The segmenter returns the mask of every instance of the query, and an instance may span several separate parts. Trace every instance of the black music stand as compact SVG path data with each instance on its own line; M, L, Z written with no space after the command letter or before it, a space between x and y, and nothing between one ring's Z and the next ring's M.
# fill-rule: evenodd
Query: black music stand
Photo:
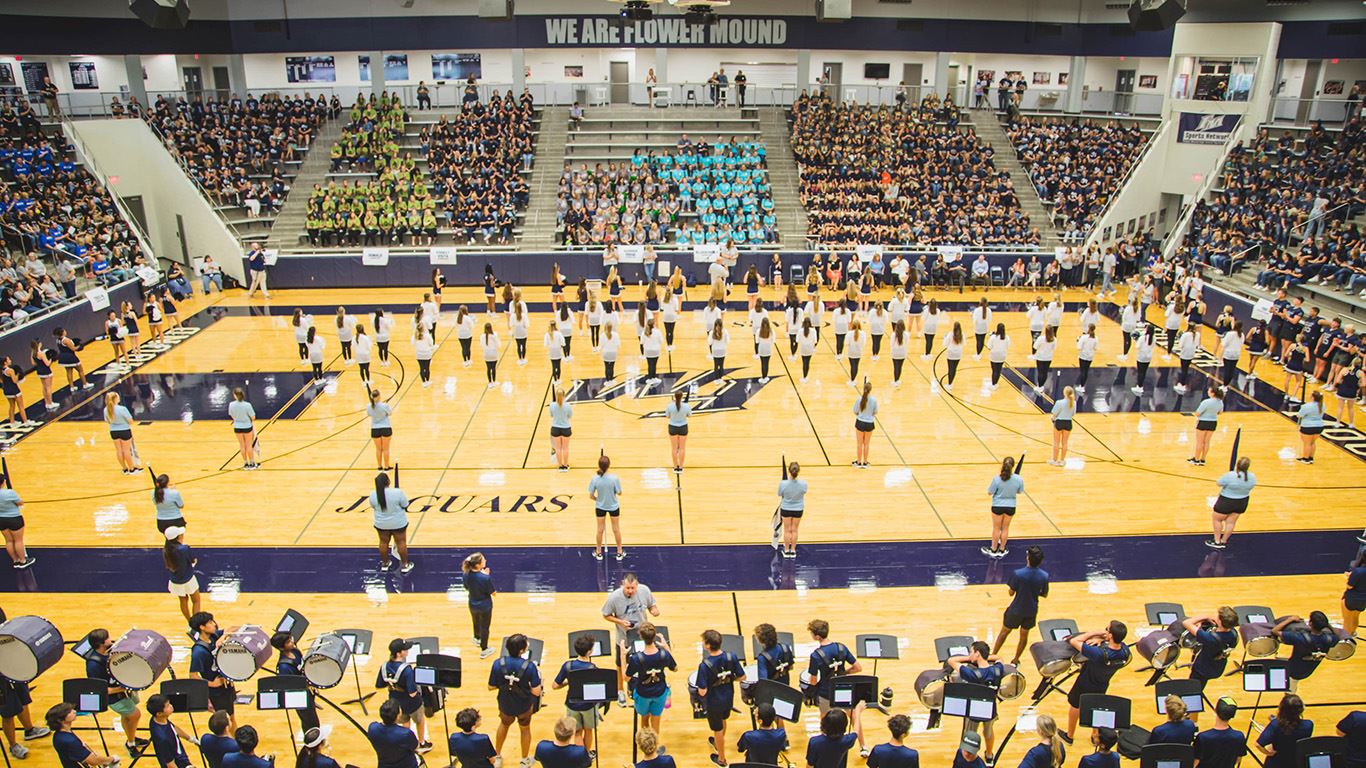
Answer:
M314 705L313 696L308 687L307 679L301 676L273 676L258 678L256 702L257 710L284 710L293 750L298 757L298 749L289 714L290 710L302 710L311 709ZM277 631L289 631L284 628Z
M612 636L611 631L603 629L579 630L568 634L567 640L568 646L568 655L572 658L576 658L578 654L574 647L576 640L581 636L587 635L593 639L594 645L589 655L591 658L609 656L613 654Z
M618 685L615 669L593 668L569 671L567 679L568 690L567 698L574 699L597 706L615 701L617 697ZM598 731L597 724L601 717L595 716L594 721L594 759L595 766L599 764L597 757L601 750L601 745L598 740Z
M830 682L830 708L852 710L860 701L866 702L869 708L881 710L878 698L878 677L871 675L846 675L833 678Z
M626 631L626 636L628 652L632 652L642 650L644 645L640 639L638 629L634 628ZM666 643L669 642L669 634L668 627L664 625L655 625L657 637L662 637Z
M1077 622L1071 619L1051 619L1038 622L1037 627L1044 640L1057 642L1066 640L1080 631Z
M348 629L336 629L333 633L343 638L351 649L352 653L350 661L356 686L356 698L342 702L343 705L352 704L359 704L362 712L368 716L366 705L367 700L375 695L377 691L362 692L359 678L357 656L369 654L373 641L373 632L367 629L352 628Z
M746 653L745 643L740 635L736 634L722 634L721 651L735 654L742 666L748 661Z
M1162 743L1145 745L1140 752L1140 768L1191 768L1194 763L1194 746L1183 744Z
M107 744L97 716L108 709L108 681L94 678L75 678L62 681L62 701L71 704L79 714L90 714L95 725L95 729L98 733L105 756L109 756ZM136 738L136 734L129 734L129 738Z
M1118 731L1129 728L1131 724L1131 701L1127 698L1102 694L1085 693L1080 695L1080 723L1083 727L1092 728L1108 727Z
M764 679L756 682L753 699L756 707L762 704L768 704L772 705L778 718L788 722L800 722L801 710L805 700L801 692L794 688L773 680Z
M1285 692L1289 690L1290 681L1287 661L1279 659L1267 659L1247 662L1242 670L1244 691L1260 693L1269 692Z
M1345 737L1335 736L1318 736L1299 740L1296 746L1297 765L1301 768L1340 768L1345 765L1345 759L1349 753Z
M788 632L776 632L778 645L785 645L795 648L794 635ZM751 647L754 658L758 658L764 650L759 643L757 639L751 636Z
M1203 711L1204 699L1201 681L1189 679L1175 679L1156 682L1155 695L1157 714L1162 715L1166 714L1165 698L1170 695L1177 695L1186 706L1188 713L1198 713Z
M1149 625L1165 628L1175 621L1184 620L1187 616L1182 605L1177 603L1156 602L1145 604L1145 615Z
M947 636L936 638L934 643L937 660L942 664L951 656L965 656L969 653L971 645L977 639L972 636L964 635L960 636Z
M997 691L991 687L974 683L954 682L945 682L943 690L942 714L963 717L965 730L967 721L984 722L993 720L997 714Z
M440 654L440 643L437 636L420 636L418 637L406 638L406 642L409 644L410 648L415 649L415 653L410 653L411 658L421 655L435 655Z
M897 640L896 636L881 634L864 634L855 636L856 656L861 659L869 658L873 659L873 675L877 676L877 664L880 659L890 659L895 660L900 658Z
M175 711L186 713L192 727L192 731L197 741L199 736L193 714L195 712L205 712L209 710L208 687L207 681L200 678L183 678L162 681L158 692L167 697ZM203 755L201 747L201 760Z
M420 653L416 656L414 664L414 677L416 685L441 689L440 700L444 731L446 735L446 744L450 743L449 721L445 705L446 695L445 691L449 688L460 688L462 683L462 661L460 657L442 654L435 653ZM434 646L436 637L418 639L432 641ZM414 639L409 641L421 647ZM453 763L455 756L448 754Z
M288 609L274 628L276 632L288 632L296 643L300 642L309 626L309 620L298 612L292 609Z
M539 668L543 663L544 645L544 641L535 638L527 637L528 644L525 657ZM499 651L506 652L507 643L508 637L503 637L499 647Z

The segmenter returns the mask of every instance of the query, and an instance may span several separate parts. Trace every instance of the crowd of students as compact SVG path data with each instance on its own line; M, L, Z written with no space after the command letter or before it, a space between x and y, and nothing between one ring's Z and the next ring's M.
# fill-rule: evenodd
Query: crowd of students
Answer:
M921 111L866 105L836 104L825 95L803 95L794 103L791 114L791 148L799 165L801 201L808 211L810 239L823 244L840 243L1010 245L1038 244L1040 236L1020 206L1008 175L994 167L992 148L981 141L971 129L964 131L922 117Z
M1146 142L1144 133L1135 126L1103 125L1077 119L1065 120L1040 120L1024 118L1007 128L1007 133L1019 157L1044 203L1051 206L1055 221L1067 232L1084 233L1097 216L1104 210Z

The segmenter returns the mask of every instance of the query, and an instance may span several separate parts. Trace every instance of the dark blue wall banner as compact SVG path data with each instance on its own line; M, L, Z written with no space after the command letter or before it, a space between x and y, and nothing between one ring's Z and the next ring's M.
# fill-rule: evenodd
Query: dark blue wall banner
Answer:
M1207 145L1221 145L1225 143L1237 126L1240 116L1236 114L1216 114L1188 113L1182 112L1179 119L1179 128L1177 141L1183 143Z

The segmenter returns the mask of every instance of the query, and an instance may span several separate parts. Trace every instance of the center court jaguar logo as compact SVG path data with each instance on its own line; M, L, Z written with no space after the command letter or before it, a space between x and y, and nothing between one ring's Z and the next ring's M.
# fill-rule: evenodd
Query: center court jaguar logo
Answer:
M450 495L424 495L413 497L407 510L411 515L426 512L451 513L464 512L473 513L557 513L566 510L573 498L573 494L561 494L549 496L531 494L519 495L491 495L454 494ZM349 505L336 507L334 511L339 513L370 512L369 495L359 497Z
M728 377L736 368L723 368L720 375L710 370L698 375L680 371L658 373L657 382L649 382L645 375L631 375L622 380L598 378L576 380L566 393L566 400L574 403L609 402L625 398L637 400L657 399L661 408L642 414L640 418L660 418L665 416L664 401L680 391L685 393L695 415L744 410L746 403L767 384L757 377Z

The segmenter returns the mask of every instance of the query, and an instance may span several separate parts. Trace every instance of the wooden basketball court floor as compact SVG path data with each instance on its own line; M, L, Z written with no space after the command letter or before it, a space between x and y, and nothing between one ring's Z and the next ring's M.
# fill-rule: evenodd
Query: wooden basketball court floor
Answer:
M855 392L827 327L807 385L798 382L800 364L775 353L771 381L760 385L740 301L726 315L733 341L723 381L714 380L694 311L679 325L679 342L661 362L667 386L697 387L685 473L674 476L669 459L659 390L607 386L586 334L575 336L564 376L587 382L576 389L570 473L556 472L549 442L550 369L541 340L550 315L546 288L527 288L533 319L528 366L519 368L503 316L492 318L504 345L497 388L487 390L476 344L474 365L460 365L453 310L464 301L483 323L483 296L475 289L447 289L431 388L421 388L408 336L420 289L275 291L268 303L233 292L185 304L183 340L129 374L111 372L6 454L38 565L5 578L4 610L47 616L73 641L93 626L155 628L177 646L176 672L186 670L188 642L176 602L165 590L148 475L122 476L96 408L109 385L131 400L140 458L180 488L208 609L225 625L273 625L287 607L304 612L317 632L342 625L372 628L381 647L390 637L433 635L465 657L465 688L451 693L451 711L474 705L495 723L493 695L483 685L489 662L473 653L457 563L472 550L487 553L498 587L492 635L522 632L546 641L545 677L564 661L567 632L601 627L600 602L627 569L655 588L681 667L663 739L684 764L706 764L705 723L689 719L683 675L699 660L698 635L707 627L745 636L763 620L795 633L804 659L807 620L824 617L846 645L860 632L898 635L901 659L882 662L877 673L897 692L892 712L924 713L911 681L935 663L932 638L956 633L992 638L1008 599L1003 583L1031 542L1042 545L1055 583L1040 618L1075 618L1084 630L1117 617L1141 634L1145 602L1178 601L1192 614L1210 614L1218 605L1264 604L1283 614L1323 610L1338 622L1343 575L1356 550L1366 476L1350 447L1321 440L1315 466L1296 464L1297 430L1280 410L1280 368L1261 364L1262 382L1243 382L1216 434L1208 467L1187 465L1200 387L1182 399L1170 390L1176 362L1157 354L1142 399L1130 394L1134 365L1116 362L1121 332L1112 318L1100 329L1101 349L1065 467L1048 466L1051 399L1033 394L1023 302L1035 294L994 290L987 295L1012 339L1011 366L997 391L987 389L988 362L965 357L953 393L944 390L943 325L932 361L921 360L915 338L900 389L892 389L890 357L862 360L880 404L869 469L853 469ZM367 505L376 469L356 367L342 365L331 317L338 303L358 313L383 304L396 314L392 366L374 369L382 396L395 407L393 453L409 496L414 574L379 573ZM1228 551L1207 550L1210 508L1237 429L1260 484ZM624 563L592 561L594 519L586 488L600 450L610 456L623 484ZM1026 486L1007 559L993 562L976 551L990 533L986 487L1003 457L1023 455ZM811 486L797 560L777 559L767 544L782 458L800 462ZM1366 682L1360 657L1326 664L1300 687L1322 734L1350 709ZM228 389L245 383L258 407L264 469L243 473L225 413ZM287 320L296 305L313 314L328 343L328 386L308 387ZM1075 373L1076 304L1089 296L1072 292L1049 388L1055 397ZM614 708L601 729L603 762L629 762L630 716ZM1136 723L1159 722L1137 663L1117 676L1111 692L1133 697ZM929 765L948 764L959 728L955 722L911 738ZM241 707L238 720L259 726L266 750L289 756L284 717ZM335 723L333 756L362 766L372 759L359 733L326 710L322 720ZM38 681L36 712L55 701L59 679L81 675L71 655ZM644 365L628 333L613 384L643 375ZM978 294L934 293L972 336L967 307ZM563 692L547 692L534 737L548 738ZM1254 700L1231 676L1210 687L1250 708ZM102 340L81 353L89 371L110 361ZM382 654L362 659L361 686L368 691ZM428 764L447 761L438 717ZM882 715L868 715L869 744L886 739ZM1064 697L1053 693L1038 709L1065 718ZM1032 741L1024 733L1002 755L1012 765ZM791 758L800 765L806 736L794 725ZM1007 727L1029 697L1001 705ZM1021 666L1032 690L1039 677L1027 655ZM40 764L57 764L45 744L32 754ZM38 402L37 380L23 384L29 404ZM732 742L749 721L732 717ZM517 758L515 735L503 756ZM349 684L326 694L338 702Z

